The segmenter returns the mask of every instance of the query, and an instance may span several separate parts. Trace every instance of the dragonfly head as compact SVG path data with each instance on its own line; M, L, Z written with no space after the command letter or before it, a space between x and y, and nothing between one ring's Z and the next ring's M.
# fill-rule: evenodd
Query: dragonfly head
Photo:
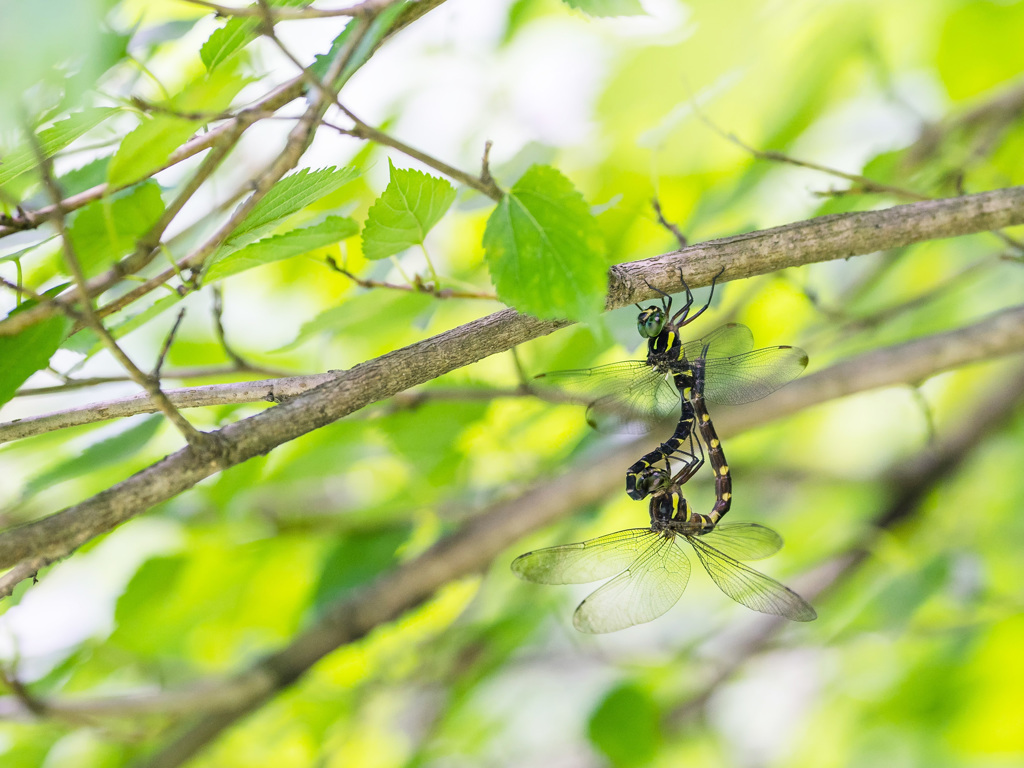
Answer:
M654 306L643 308L638 316L637 325L638 331L641 336L645 338L654 338L658 336L664 328L666 323L667 317L666 313L662 307Z
M665 470L653 467L647 467L635 474L630 473L627 477L627 493L633 500L641 500L669 483L669 475ZM628 479L634 479L631 485Z

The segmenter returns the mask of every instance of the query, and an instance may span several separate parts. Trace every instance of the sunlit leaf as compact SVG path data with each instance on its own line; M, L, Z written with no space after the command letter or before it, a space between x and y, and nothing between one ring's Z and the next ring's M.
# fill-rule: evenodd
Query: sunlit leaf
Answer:
M548 166L532 166L505 196L488 220L483 240L487 260L499 297L518 310L543 318L583 319L597 314L604 306L607 283L607 268L604 245L599 229L582 196L560 172Z
M638 0L563 0L569 7L578 9L589 15L597 17L608 17L623 16L644 15L645 11Z
M292 230L286 233L257 241L214 262L207 271L205 279L207 283L265 264L290 258L325 247L357 234L358 226L352 219L345 217L329 217L321 223L310 227Z
M97 126L120 109L105 107L86 109L71 115L38 133L38 140L40 148L46 157L51 157ZM36 154L32 146L24 144L0 157L0 185L4 184L37 165Z
M225 26L214 31L200 49L200 56L207 69L211 71L242 49L250 42L255 39L260 20L254 17L233 17L228 20Z
M158 220L165 210L159 186L154 182L147 182L113 198L104 198L91 203L79 211L72 221L68 233L78 259L87 276L95 275L135 248L137 239L147 232Z
M254 241L274 227L282 220L331 193L358 176L358 171L350 167L337 169L331 167L315 171L303 169L284 178L275 185L231 234L226 242L236 247Z
M390 163L390 180L385 190L368 211L366 223L363 232L363 254L367 259L376 260L400 253L410 247L423 243L429 230L443 217L455 198L455 189L448 181L411 169L398 169Z
M51 357L59 347L71 325L71 321L63 315L58 315L34 324L13 335L0 335L0 405L9 401L18 389L33 373L46 367Z
M201 123L170 115L160 114L145 118L140 125L125 137L110 163L108 174L108 183L116 189L147 176L165 164L170 154L193 135Z

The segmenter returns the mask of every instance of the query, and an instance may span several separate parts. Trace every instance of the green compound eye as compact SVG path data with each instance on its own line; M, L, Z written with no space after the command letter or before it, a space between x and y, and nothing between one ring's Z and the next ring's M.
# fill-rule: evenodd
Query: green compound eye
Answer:
M653 338L659 335L663 328L665 323L665 316L663 311L658 308L650 308L643 311L638 318L638 331L640 335L646 338Z

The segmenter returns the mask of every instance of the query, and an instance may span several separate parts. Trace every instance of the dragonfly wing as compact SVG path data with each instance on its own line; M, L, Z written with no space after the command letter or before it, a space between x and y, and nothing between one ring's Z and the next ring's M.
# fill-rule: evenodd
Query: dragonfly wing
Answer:
M776 615L794 621L810 621L818 617L814 608L793 591L769 577L718 551L697 537L687 536L707 572L723 592L737 602L753 610L763 613Z
M629 567L652 543L656 535L649 528L623 530L583 542L550 547L526 553L516 558L511 565L513 572L524 580L545 584L578 584L601 580L620 573Z
M708 347L707 358L729 357L742 354L753 350L753 336L751 331L747 326L737 323L728 323L716 329L709 334L702 338L683 344L683 352L688 360L694 360L702 354L704 347Z
M577 630L588 633L608 633L651 621L667 612L679 599L686 587L690 573L689 561L674 540L649 531L651 536L648 547L627 569L595 591L580 604L572 619Z
M778 346L759 349L735 356L708 358L705 367L704 395L709 402L734 405L755 401L767 396L799 376L809 362L805 350L789 346Z
M588 369L556 371L540 374L537 378L552 382L566 391L579 396L582 401L588 403L587 421L599 431L645 433L660 420L679 415L681 398L671 381L645 361L636 360L615 363Z
M721 523L707 533L701 535L700 540L722 553L736 560L757 560L769 557L781 549L783 541L780 535L770 528L754 523Z

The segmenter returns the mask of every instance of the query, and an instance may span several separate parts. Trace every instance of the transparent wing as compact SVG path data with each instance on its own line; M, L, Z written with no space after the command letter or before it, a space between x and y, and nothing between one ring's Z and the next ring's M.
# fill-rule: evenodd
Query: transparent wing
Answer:
M589 633L607 633L648 622L664 614L677 602L685 589L690 575L690 563L673 539L649 531L648 547L626 570L599 588L584 600L574 613L573 622L577 630Z
M622 572L637 560L657 536L649 528L624 530L605 535L583 542L550 547L526 553L516 558L511 565L513 572L522 579L543 584L578 584L601 580Z
M643 361L631 360L585 369L556 371L540 374L537 378L550 382L588 402L587 422L601 431L644 433L659 421L679 416L681 397L671 380Z
M777 615L793 621L811 621L817 617L816 611L796 593L779 583L713 548L697 537L687 536L707 572L723 592L738 603L759 612Z
M751 331L747 326L737 323L729 323L716 329L704 337L683 344L682 348L687 360L693 360L700 356L705 346L708 347L707 358L714 358L735 356L751 351L753 347L753 336Z
M767 396L799 376L809 362L805 350L789 346L778 346L760 349L728 357L708 357L705 366L704 396L709 402L734 405L755 401Z
M721 553L736 560L757 560L769 557L781 549L783 541L780 535L770 528L754 523L722 523L707 533L701 535L699 539Z

